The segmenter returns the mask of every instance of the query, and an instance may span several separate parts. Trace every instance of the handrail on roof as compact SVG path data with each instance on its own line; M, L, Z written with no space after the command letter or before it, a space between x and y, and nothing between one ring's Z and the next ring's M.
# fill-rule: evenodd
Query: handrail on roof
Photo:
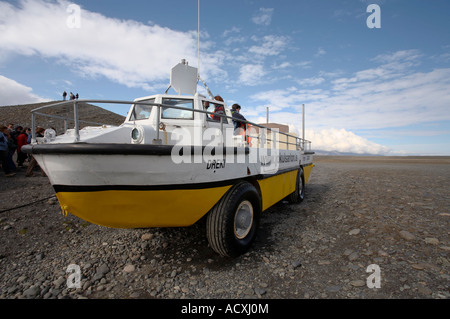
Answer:
M31 110L32 116L32 132L36 132L36 124L35 115L39 115L67 120L73 120L75 124L74 130L75 136L75 142L80 142L79 127L80 122L100 125L104 125L104 123L91 122L80 120L78 114L78 103L92 103L115 104L134 104L154 106L158 107L158 111L162 107L169 107L173 109L187 110L185 107L180 107L158 103L153 103L141 101L102 100L70 100L44 106ZM245 139L252 138L256 138L260 140L261 136L252 136L248 135L248 125L260 128L286 136L286 142L279 142L288 145L295 145L304 151L311 151L311 141L286 133L258 124L245 120L243 120L228 116L224 114L220 114L203 110L192 109L193 112L202 113L209 115L220 116L221 131L223 132L223 119L229 119L240 122L245 124ZM69 105L73 102L74 114L74 118L64 117L37 112L45 109ZM274 141L274 139L269 139L263 134L264 141ZM34 133L32 139L32 144L36 143L36 138ZM160 116L157 116L157 127L159 127L160 121ZM156 129L157 135L156 140L159 140L159 129ZM296 142L294 143L289 142L289 138L294 138Z

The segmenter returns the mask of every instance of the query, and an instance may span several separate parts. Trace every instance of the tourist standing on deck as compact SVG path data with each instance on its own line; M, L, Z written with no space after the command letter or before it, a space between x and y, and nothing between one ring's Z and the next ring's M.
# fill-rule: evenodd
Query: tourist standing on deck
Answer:
M240 114L241 106L238 104L233 104L232 107L231 114L232 112L232 117L236 119L246 121L246 119L244 116ZM241 127L244 129L245 129L245 123L235 120L233 120L235 130Z
M212 119L215 121L220 121L221 119L221 117L215 114L218 114L225 115L225 110L223 105L221 104L213 104L215 105L215 109L214 109L213 113L215 113L213 116L212 114ZM222 97L220 96L216 96L215 95L214 100L222 102L224 102Z

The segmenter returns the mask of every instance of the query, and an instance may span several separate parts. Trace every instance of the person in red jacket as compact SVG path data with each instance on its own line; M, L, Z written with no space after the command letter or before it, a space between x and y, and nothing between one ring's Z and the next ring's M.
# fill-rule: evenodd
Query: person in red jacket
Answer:
M31 131L31 129L29 128L25 128L19 135L17 138L17 153L18 151L17 158L17 163L19 167L24 167L23 164L27 158L27 154L22 152L21 150L22 146L27 145L28 135Z
M214 109L213 113L219 114L226 115L225 112L224 106L220 104L213 104L215 105L215 109ZM221 117L217 115L211 115L212 119L212 120L217 121L221 121ZM221 96L216 96L215 95L214 100L222 102L224 102Z

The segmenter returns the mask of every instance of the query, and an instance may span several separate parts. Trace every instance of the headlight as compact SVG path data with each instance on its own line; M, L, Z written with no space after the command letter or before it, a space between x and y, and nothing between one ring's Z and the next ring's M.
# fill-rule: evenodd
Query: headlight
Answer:
M138 144L142 142L144 138L144 132L142 128L143 127L134 127L131 133L132 143L134 144Z
M56 131L50 128L48 129L46 129L44 133L44 143L48 143L54 141L56 138Z

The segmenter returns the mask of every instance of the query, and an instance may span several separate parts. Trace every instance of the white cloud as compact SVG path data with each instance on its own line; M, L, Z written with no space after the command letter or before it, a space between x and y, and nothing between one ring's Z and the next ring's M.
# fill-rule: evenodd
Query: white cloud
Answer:
M224 31L222 36L225 37L226 37L230 34L236 33L240 33L241 29L237 27L234 26L232 27L231 28Z
M313 86L318 85L324 82L326 80L322 77L311 77L313 78L308 78L300 80L297 81L298 84L302 86Z
M306 129L305 136L306 139L311 141L313 150L317 150L334 151L361 154L386 155L390 153L390 149L382 145L375 143L344 129L336 129L332 128L330 129L314 130Z
M342 128L338 129L334 128L318 129L305 128L305 139L311 142L311 149L318 151L339 152L361 154L384 155L394 154L388 147L372 142L367 139L357 135L351 131ZM291 133L297 134L297 136L302 137L302 120L301 115L285 112L269 112L269 121L272 123L279 123L288 125ZM266 117L254 117L251 120L257 123L266 123ZM270 111L274 111L274 108L270 106ZM308 127L308 120L305 125ZM307 119L310 117L307 113ZM262 113L262 109L261 107L260 113Z
M315 57L319 57L326 54L327 53L325 49L321 48L318 48L317 53L316 51Z
M400 62L404 63L405 61L414 62L418 60L419 58L423 56L418 50L410 49L412 50L402 50L394 52L393 53L381 54L372 59L374 61L382 63L394 63Z
M15 81L4 76L0 75L0 106L17 105L29 103L36 103L41 102L48 101L48 99L43 98L33 93L31 88L21 84Z
M292 67L292 64L289 62L282 62L279 64L273 64L272 67L274 69L284 69Z
M197 31L180 32L156 25L146 25L135 21L114 19L82 9L80 14L81 22L81 28L68 28L67 21L70 15L66 10L71 2L60 0L56 2L40 0L20 0L16 6L6 2L0 2L0 43L2 43L2 51L15 53L27 56L38 55L47 58L53 58L66 64L75 71L86 76L94 77L102 76L130 87L149 88L147 82L160 81L166 82L171 68L183 58L194 64L197 60ZM203 52L202 69L204 76L220 67L220 60L215 56L208 56Z
M271 24L272 17L274 10L273 8L260 8L258 12L253 16L252 20L255 24L259 25L263 25L267 26Z
M242 66L240 69L240 77L239 79L242 84L252 86L260 83L262 78L266 73L264 70L263 66L259 64L249 64Z
M287 45L288 39L287 37L281 36L268 35L260 39L253 37L253 40L261 43L260 45L256 45L249 48L249 52L261 56L275 56L281 53Z

